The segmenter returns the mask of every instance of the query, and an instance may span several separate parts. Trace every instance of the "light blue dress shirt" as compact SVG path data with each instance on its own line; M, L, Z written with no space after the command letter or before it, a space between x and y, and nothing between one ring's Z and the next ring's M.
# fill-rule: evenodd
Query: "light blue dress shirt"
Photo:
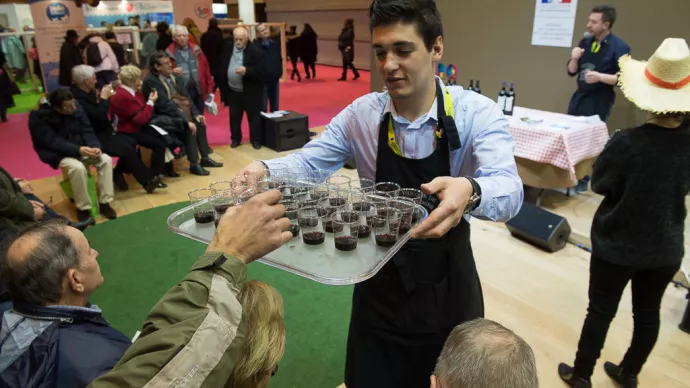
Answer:
M452 177L473 176L483 190L481 204L472 212L472 216L493 221L506 221L517 214L523 202L523 184L518 174L514 156L514 140L508 129L508 121L493 100L458 86L448 86L454 108L454 115L462 147L458 150L450 150L450 168ZM281 158L263 161L270 169L272 164L278 162L289 166L336 171L354 156L360 177L375 180L379 127L385 113L391 112L397 142L405 158L418 159L428 157L435 149L435 133L437 122L437 101L433 103L431 109L412 123L397 114L387 92L371 93L357 99L334 118L320 137L306 144L301 151Z

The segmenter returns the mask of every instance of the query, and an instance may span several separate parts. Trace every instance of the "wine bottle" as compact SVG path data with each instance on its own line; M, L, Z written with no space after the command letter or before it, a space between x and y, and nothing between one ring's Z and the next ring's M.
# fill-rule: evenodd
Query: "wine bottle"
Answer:
M498 95L497 104L502 111L505 111L505 105L507 96L506 91L506 83L504 80L502 83L502 88L499 93Z
M468 90L471 91L475 91L474 86L474 80L470 80L470 84Z
M515 103L516 94L514 88L514 82L511 82L510 89L511 90L507 93L504 111L505 116L506 115L510 115L512 116Z
M480 80L477 80L477 84L475 85L477 85L475 89L475 92L479 93L477 94L482 94L481 91L480 84Z

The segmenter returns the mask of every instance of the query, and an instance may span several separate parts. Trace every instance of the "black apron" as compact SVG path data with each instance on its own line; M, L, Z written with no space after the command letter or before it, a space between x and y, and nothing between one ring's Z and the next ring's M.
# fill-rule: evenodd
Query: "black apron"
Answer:
M610 115L615 99L615 92L613 86L602 83L592 84L588 84L585 80L585 70L592 70L607 74L612 72L612 64L615 64L614 52L610 49L610 45L605 41L601 43L601 47L597 53L593 53L591 47L594 39L589 39L585 41L585 51L579 62L578 88L572 97L568 109L568 114L578 116L589 116L598 115L602 121L606 121Z
M470 224L464 219L440 239L411 240L372 278L355 286L347 349L345 383L348 388L420 388L429 386L429 379L447 337L457 324L484 316L483 297L470 243ZM406 188L418 188L437 177L450 176L449 140L445 128L433 154L423 159L407 159L394 153L388 143L388 126L391 118L389 112L380 124L376 173L376 182L395 182ZM437 83L438 118L447 120L441 88ZM438 197L425 197L424 205L431 211L438 205ZM457 129L451 136L457 138Z

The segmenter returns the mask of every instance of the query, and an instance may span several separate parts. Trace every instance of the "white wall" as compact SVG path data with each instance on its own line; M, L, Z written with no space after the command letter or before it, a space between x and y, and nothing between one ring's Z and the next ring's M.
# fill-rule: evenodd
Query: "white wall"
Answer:
M9 25L3 27L7 28L11 27L17 29L19 32L21 29L19 25L19 21L18 21L14 4L2 4L0 7L0 14L6 14L7 16Z
M18 23L18 31L21 31L25 25L27 25L33 28L34 25L30 8L30 4L14 4L17 19Z

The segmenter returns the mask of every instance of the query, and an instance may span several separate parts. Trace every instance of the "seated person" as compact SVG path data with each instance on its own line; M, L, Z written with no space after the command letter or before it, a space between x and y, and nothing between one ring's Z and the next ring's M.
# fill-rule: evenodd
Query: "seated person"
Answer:
M115 95L110 98L110 116L117 119L117 132L125 135L133 139L140 145L152 149L151 162L151 168L155 174L171 177L180 177L173 170L172 160L166 163L166 151L167 145L164 139L159 135L145 130L151 120L154 104L159 95L154 92L147 94L148 102L140 90L141 84L141 71L138 67L131 65L122 67L119 77L121 84L115 89Z
M213 151L208 145L206 130L206 124L203 112L199 112L182 83L181 79L174 76L172 72L172 64L170 58L163 52L156 52L151 56L150 61L149 73L143 82L142 92L146 94L156 90L159 94L159 99L155 102L154 113L186 120L189 130L186 143L187 153L190 164L190 172L195 175L206 176L211 173L203 167L222 167L222 163L215 162L209 156ZM199 164L199 151L201 155L201 160Z
M267 387L271 377L277 372L278 362L282 357L285 351L286 333L283 318L283 303L282 298L278 292L268 284L256 281L249 281L243 286L239 296L239 300L245 315L243 319L246 325L246 333L253 333L247 337L227 386L231 388L252 388Z
M3 250L0 277L8 292L13 305L2 311L2 341L0 345L0 385L15 387L84 387L94 379L112 369L132 342L121 333L109 326L98 307L89 303L89 297L103 282L98 262L98 252L91 248L85 236L78 230L54 220L35 225L23 231Z
M534 353L529 345L520 337L510 330L497 323L490 320L480 318L456 326L447 339L437 362L434 374L431 378L431 388L538 388L539 384Z
M0 166L0 244L8 235L16 233L39 222L54 219L64 220L68 225L83 231L89 226L95 223L94 219L90 217L86 221L74 223L68 221L56 213L42 202L39 198L34 195L31 187L28 182L22 179L13 178L5 169Z
M49 164L54 170L59 167L67 173L73 193L79 221L87 221L91 216L92 203L87 189L89 170L89 166L94 165L98 171L99 213L110 220L118 217L110 204L113 198L112 158L101 151L101 145L92 128L84 110L76 103L71 92L66 89L58 89L49 94L47 103L42 103L37 110L32 111L29 116L29 127L34 148L42 162Z
M245 358L248 325L239 323L249 319L251 308L242 306L238 295L247 275L247 265L291 240L292 235L288 230L290 222L285 216L285 207L279 204L281 194L276 190L269 190L250 199L244 206L230 208L220 221L217 231L207 249L192 267L188 275L166 293L152 309L144 323L140 337L128 350L113 370L94 381L89 387L95 388L155 386L160 387L175 386L190 370L195 370L194 386L213 387L225 387L241 358ZM249 371L273 371L281 352L281 339L276 339L275 345L260 365L252 367ZM254 305L249 299L252 295L265 295L245 290L245 306ZM272 311L278 311L280 304L272 293L274 301ZM244 225L237 229L235 225Z
M97 82L94 68L87 65L80 65L72 68L72 75L73 85L71 89L73 96L84 110L102 146L102 151L111 156L115 156L119 158L117 166L113 169L113 177L115 185L122 190L127 190L128 186L122 173L131 173L135 178L145 189L148 193L152 193L155 189L167 187L154 172L144 165L136 151L137 140L120 133L115 133L109 116L110 104L109 99L115 94L111 85L104 86L98 97L96 87Z

